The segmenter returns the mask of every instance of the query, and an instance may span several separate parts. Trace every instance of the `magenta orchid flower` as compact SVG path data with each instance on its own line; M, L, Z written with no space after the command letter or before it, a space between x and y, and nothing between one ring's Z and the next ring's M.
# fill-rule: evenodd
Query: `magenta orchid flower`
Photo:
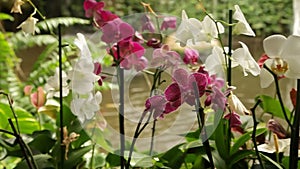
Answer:
M113 55L115 61L120 62L124 60L124 59L130 55L135 54L137 57L138 58L142 57L144 55L145 51L144 47L139 43L134 41L130 38L128 38L120 41L116 44L110 49L110 54Z
M194 73L190 74L185 70L180 68L176 70L175 70L173 74L173 83L167 87L164 93L166 97L167 100L171 102L174 107L178 106L178 107L184 102L185 102L190 105L194 105L195 103L195 95L194 90L193 83L196 83L198 90L198 95L201 97L205 92L206 87L208 82L206 75L201 73Z
M224 93L223 93L221 89L223 88L225 83L223 79L218 77L215 75L213 75L209 76L209 74L206 70L205 71L203 66L201 66L198 71L200 73L204 74L206 77L208 81L208 83L206 87L206 99L204 103L205 106L211 106L213 110L217 111L218 110L223 110L225 109L226 101L226 97Z
M224 119L230 120L230 125L231 129L233 127L240 127L242 123L240 119L240 118L239 114L235 113L236 112L232 112L227 114L224 116Z
M117 18L119 18L118 16L110 12L111 11L103 10L105 3L101 1L99 2L98 2L94 0L85 0L84 3L85 16L89 18L92 17L93 17L94 21L94 24L96 24L96 26L100 28L104 26L107 22L111 21Z
M199 52L197 50L189 48L185 48L184 52L184 56L183 61L185 64L197 65L198 64Z
M176 24L177 22L176 17L168 16L169 17L164 17L163 20L162 24L160 29L163 31L164 30L170 29L174 29L176 28Z
M94 74L98 75L99 76L102 71L102 67L100 63L99 62L95 62L94 65ZM99 80L98 81L98 85L101 86L102 86L103 82L103 78L104 80L105 76L100 76Z
M94 16L95 14L95 12L100 11L104 8L105 4L105 3L101 1L99 2L98 2L95 0L85 0L83 5L85 12L85 16L89 18Z

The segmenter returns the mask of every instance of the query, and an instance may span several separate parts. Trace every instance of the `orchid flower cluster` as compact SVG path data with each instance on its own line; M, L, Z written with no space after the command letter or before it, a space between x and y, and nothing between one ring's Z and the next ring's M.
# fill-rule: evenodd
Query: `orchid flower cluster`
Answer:
M35 32L35 26L38 21L38 19L34 17L32 17L36 14L37 10L36 12L37 9L35 8L34 12L24 21L17 27L18 29L21 28L24 33L27 34L34 34ZM26 3L22 0L15 0L12 8L11 9L11 13L18 13L22 14L22 10L21 6L25 4ZM27 0L30 4L34 6L31 0Z
M235 86L228 86L228 70L239 66L246 77L249 73L255 76L260 76L262 88L269 87L274 80L286 77L294 79L300 79L297 56L300 52L300 37L292 35L287 38L282 35L273 35L266 38L263 43L265 54L257 63L254 59L245 43L239 41L240 47L233 50L223 44L222 35L225 31L225 27L230 27L234 35L256 36L238 5L234 6L235 10L232 16L234 23L229 23L217 20L203 9L206 15L203 19L189 18L187 12L183 10L180 25L176 17L159 15L154 12L149 4L142 3L146 11L140 18L140 29L130 24L112 12L105 9L105 2L93 0L85 0L83 5L86 17L91 19L95 27L101 31L101 41L106 44L106 53L110 55L113 61L112 66L122 70L132 70L153 75L153 85L150 96L145 102L144 114L149 112L155 122L176 111L184 104L201 108L203 114L222 112L222 118L227 119L231 129L235 130L242 134L246 133L242 127L241 115L251 115L253 112L246 108L239 98L234 93ZM38 109L46 104L45 97L47 101L54 97L66 97L72 92L72 99L70 103L70 109L82 124L94 118L100 111L100 104L102 100L102 95L100 91L95 92L94 88L97 83L101 86L104 79L102 75L102 65L93 58L84 34L78 33L74 43L80 51L80 55L73 65L73 69L66 73L62 70L62 85L59 81L59 68L48 81L44 88L39 87L36 92L31 93L31 87L27 86L24 90L30 97L33 105ZM290 134L272 118L267 125L268 129L277 135L275 139L286 139ZM34 26L38 20L33 17L34 13L19 26L25 33L34 33ZM158 89L161 85L160 72L170 72L172 80L161 93ZM21 6L25 3L21 0L16 0L11 12L22 13ZM67 146L80 135L72 137L66 134L65 142ZM129 167L134 144L132 143L127 165ZM164 31L173 30L173 36L164 36ZM141 132L138 127L134 138L134 143ZM176 41L172 44L163 38L172 38ZM261 145L259 151L263 151L270 145ZM154 16L157 21L157 25L155 25L151 16ZM119 87L123 84L119 78ZM160 26L158 19L162 19ZM63 88L60 94L61 84ZM151 72L154 67L155 73ZM148 36L154 34L159 36ZM45 96L44 89L47 95Z

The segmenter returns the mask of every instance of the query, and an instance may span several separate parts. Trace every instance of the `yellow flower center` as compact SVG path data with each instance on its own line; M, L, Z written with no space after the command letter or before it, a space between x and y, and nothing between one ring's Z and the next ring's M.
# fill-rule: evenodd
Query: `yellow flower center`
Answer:
M285 74L285 73L288 69L288 63L282 59L280 58L275 58L275 60L274 58L271 66L271 70L279 76L281 76Z

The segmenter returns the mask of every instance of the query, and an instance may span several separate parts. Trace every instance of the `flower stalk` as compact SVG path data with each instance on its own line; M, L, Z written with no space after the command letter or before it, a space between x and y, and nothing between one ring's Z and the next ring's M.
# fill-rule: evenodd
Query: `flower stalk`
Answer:
M121 169L124 169L125 163L124 155L125 147L125 127L124 120L125 122L124 115L124 69L120 67L120 64L117 68L118 74L119 93L119 121L120 139L120 159Z
M59 56L59 94L60 114L60 141L61 145L60 150L61 152L60 161L61 159L60 168L63 168L64 164L64 155L62 154L65 154L65 146L63 143L64 138L63 127L63 92L63 85L62 68L62 37L61 30L61 26L59 23L58 28L58 41L59 45L58 48L59 48L58 52Z
M289 127L292 128L292 125L289 119L285 110L285 109L282 98L279 86L278 78L277 74L272 71L269 67L264 64L263 67L273 76L275 83L276 91L278 98L278 99L280 103L281 108L285 119L288 124Z
M204 147L210 163L210 168L212 169L216 168L214 166L214 163L210 147L209 141L206 134L205 121L204 109L201 107L199 97L198 88L196 82L193 82L193 86L195 95L195 109L196 109L198 124L200 132L201 131L200 135L203 142Z
M252 141L254 145L255 152L260 165L262 169L265 169L265 167L263 163L257 147L256 136L256 131L258 123L256 120L256 118L255 111L257 107L262 101L260 100L261 99L257 100L256 104L250 109L252 113L253 125L252 137Z
M298 168L298 158L299 140L299 132L300 114L300 79L298 79L297 82L297 88L296 105L295 114L293 124L291 130L291 144L290 149L289 168L291 169Z

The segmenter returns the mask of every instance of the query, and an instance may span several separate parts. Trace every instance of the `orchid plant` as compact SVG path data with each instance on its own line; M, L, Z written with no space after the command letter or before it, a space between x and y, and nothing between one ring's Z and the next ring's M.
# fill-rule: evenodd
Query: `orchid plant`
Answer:
M287 37L280 35L272 35L264 39L263 44L265 54L256 62L245 42L238 41L239 47L234 49L232 43L233 37L239 35L256 36L238 4L233 6L234 10L229 10L228 21L218 20L204 8L200 2L201 10L205 15L202 19L188 17L188 12L182 9L181 18L156 13L148 3L140 2L146 12L123 19L107 9L103 1L85 0L83 6L85 14L100 35L101 53L105 55L100 57L91 52L91 45L85 34L77 33L76 38L67 45L62 44L61 27L58 27L58 67L43 86L28 85L24 87L24 93L38 114L38 121L34 120L31 124L25 118L34 119L25 110L13 107L13 102L8 93L0 91L0 94L6 97L8 103L0 103L0 119L8 118L4 125L0 124L3 141L0 141L0 145L8 152L8 156L15 156L14 152L22 152L23 161L19 160L16 168L110 168L114 167L127 168L216 168L220 169L235 168L298 168L298 153L300 109L299 96L299 80L297 90L291 89L292 112L284 105L279 86L279 80L284 78L299 79L298 62L300 37L295 35ZM191 130L179 134L185 140L164 152L158 152L155 148L157 132L157 125L178 112L188 114L194 113L192 120L195 124ZM144 106L138 117L134 130L128 131L126 124L128 116L126 97L126 84L133 74L143 75L150 85L149 97L144 101ZM261 88L267 88L275 81L276 98L265 95L259 95L254 99L255 103L252 108L247 108L239 98L232 80L232 70L239 66L239 73L244 76L260 77ZM118 136L118 144L116 150L106 137L109 131L100 103L107 98L102 95L102 86L108 83L118 89L117 97L114 101L118 106L118 132L113 136ZM46 20L32 2L28 1L36 10L22 23L16 28L21 28L27 36L35 33L35 26L38 21L34 16L36 12ZM149 149L145 152L139 152L136 148L142 134L152 123ZM77 56L70 59L72 63L70 67L63 71L62 62L63 48L67 46L74 50ZM22 14L21 6L26 2L20 0L15 0L11 12ZM10 139L15 139L15 143L19 145L18 149L10 149ZM35 132L21 130L26 125L31 125ZM271 114L272 118L265 120L261 117L265 114ZM48 144L46 148L39 145L43 140ZM55 123L55 128L51 129L46 123ZM260 118L257 112L258 106L262 109ZM110 60L109 64L104 64L103 58ZM4 116L10 110L12 115ZM104 161L101 165L96 159ZM284 121L285 127L278 121ZM163 74L170 74L169 79ZM106 70L114 70L112 74ZM223 40L228 38L228 44ZM127 134L133 131L133 135Z

